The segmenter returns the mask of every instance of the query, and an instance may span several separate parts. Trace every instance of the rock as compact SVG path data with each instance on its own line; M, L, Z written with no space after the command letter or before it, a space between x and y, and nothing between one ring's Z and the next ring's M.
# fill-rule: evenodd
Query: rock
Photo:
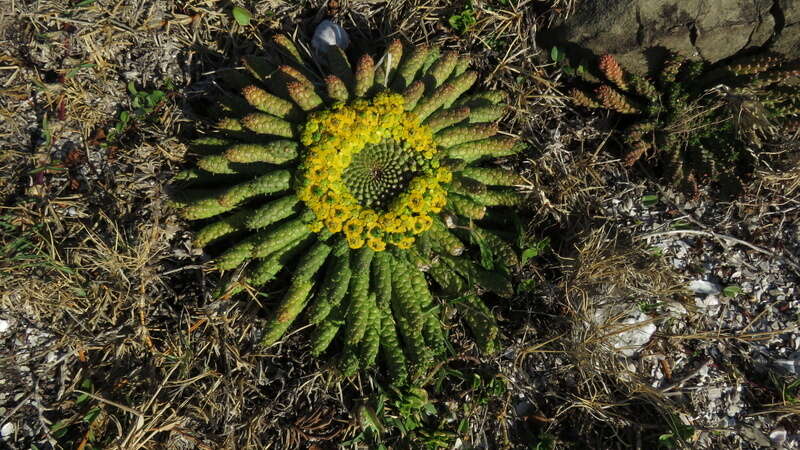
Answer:
M778 368L792 375L796 375L800 374L800 352L791 354L789 359L775 359L772 364L777 368Z
M695 297L695 305L699 308L711 308L720 304L719 297L716 295L709 295L702 297Z
M779 0L775 2L774 14L777 24L776 29L778 33L772 44L772 49L783 54L798 56L798 48L800 48L800 1L796 0Z
M674 0L656 2L645 0L584 0L577 5L575 13L551 31L544 31L539 39L545 47L556 45L565 47L568 54L578 59L608 53L615 55L622 65L634 72L644 73L659 63L664 49L674 50L692 58L716 62L746 49L767 44L776 32L774 49L790 56L800 56L800 0L779 0L779 7L773 7L773 0Z
M671 302L667 304L666 303L665 308L668 314L672 317L678 318L686 316L688 313L687 309L680 303L676 302Z
M745 425L741 427L740 431L743 437L745 437L752 443L754 443L763 448L768 448L772 447L772 441L762 432L758 429L754 427Z

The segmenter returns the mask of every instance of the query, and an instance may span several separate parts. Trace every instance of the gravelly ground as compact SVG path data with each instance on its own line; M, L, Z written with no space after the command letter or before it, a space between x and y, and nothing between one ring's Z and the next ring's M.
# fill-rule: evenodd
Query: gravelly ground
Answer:
M664 195L659 204L649 208L633 207L648 191L639 189L615 201L609 212L621 220L634 225L635 235L663 253L666 261L671 262L680 278L693 293L683 304L656 304L646 308L650 316L659 318L655 336L641 353L644 370L652 387L668 391L673 401L686 402L691 408L684 420L695 427L713 430L737 430L728 438L730 446L769 445L770 437L777 443L782 440L785 448L795 448L800 442L791 410L768 418L761 414L770 389L764 384L786 382L797 375L798 349L798 307L796 262L777 256L772 250L796 246L798 229L790 216L780 229L756 237L748 232L765 229L776 215L786 215L779 211L765 211L760 221L742 204L727 205L685 200L681 195ZM697 440L698 446L710 448L719 444L706 433ZM742 244L735 236L747 236L748 240Z
M356 403L378 391L375 373L347 383L331 383L322 362L312 360L299 332L267 355L257 348L259 309L254 301L214 302L209 293L219 278L190 246L187 230L165 203L164 186L182 163L185 138L193 133L191 101L214 87L215 68L234 64L240 55L252 52L272 29L307 34L323 15L319 4L258 3L258 27L234 25L226 6L211 1L157 2L93 2L84 7L57 2L12 2L13 14L0 17L0 189L5 260L0 265L0 444L13 448L103 446L121 448L287 448L304 441L341 442L357 435ZM507 121L533 148L521 158L507 162L527 176L532 236L551 238L552 251L528 263L520 272L520 282L532 280L533 289L507 304L495 304L509 348L494 358L481 358L457 327L452 331L460 357L450 364L465 371L500 374L508 390L466 413L457 407L480 395L458 383L435 396L437 408L469 419L469 427L449 442L464 446L521 448L553 442L556 447L650 448L658 442L690 448L800 448L797 396L800 302L797 290L800 236L797 224L799 191L778 174L765 172L753 180L744 196L729 203L692 199L624 170L607 143L604 117L583 117L561 97L556 84L562 74L544 64L529 37L518 32L546 22L545 9L513 1L507 8L478 6L480 20L470 35L456 36L445 24L453 9L445 3L389 5L355 2L334 16L357 38L382 38L393 28L409 40L427 39L474 52L488 86L513 90L513 109ZM126 88L130 81L141 90L166 89L167 101L149 115L137 111ZM108 138L122 110L137 117L114 141ZM61 436L54 425L66 420L73 424ZM95 410L97 419L82 425L85 416Z

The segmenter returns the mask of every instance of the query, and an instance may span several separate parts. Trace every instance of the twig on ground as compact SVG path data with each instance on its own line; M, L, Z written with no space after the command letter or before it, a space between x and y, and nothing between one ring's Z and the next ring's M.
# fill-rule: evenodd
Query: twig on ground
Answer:
M781 255L740 239L731 236L725 235L710 231L694 230L671 230L667 231L650 233L634 237L633 240L641 240L659 236L682 235L694 235L710 237L745 246L753 250L779 260L792 267L798 273L800 273L800 264L796 263L788 257Z

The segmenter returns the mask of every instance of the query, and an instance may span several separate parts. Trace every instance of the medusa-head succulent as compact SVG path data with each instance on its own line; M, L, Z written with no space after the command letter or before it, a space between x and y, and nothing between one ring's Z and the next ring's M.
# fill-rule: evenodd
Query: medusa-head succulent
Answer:
M317 356L335 347L339 367L346 376L373 364L380 352L394 382L425 371L434 358L445 353L446 345L438 298L449 298L483 351L493 351L498 331L494 318L478 294L489 290L504 297L512 293L506 270L516 264L516 252L505 239L511 233L486 229L494 209L519 205L521 198L512 186L523 183L518 176L491 163L493 159L517 153L522 147L513 137L498 136L496 121L504 114L503 93L494 90L467 94L477 78L465 57L426 46L407 47L392 41L378 64L367 54L352 64L341 48L331 46L323 56L327 75L317 76L288 37L278 36L273 41L277 51L271 59L250 57L243 60L248 73L236 73L227 80L241 94L225 96L215 132L193 142L195 151L203 154L196 167L180 174L182 216L207 222L195 235L196 247L211 245L220 250L215 265L226 270L242 267L219 294L226 295L267 284L284 269L288 283L284 295L272 305L261 344L275 344L299 318L313 325L310 351ZM482 264L475 263L469 243L480 244Z
M575 103L590 108L603 108L623 114L633 119L626 130L624 141L627 147L625 163L631 166L649 151L658 152L665 178L696 189L697 184L704 181L731 181L737 184L741 175L751 169L753 150L759 148L763 139L771 139L780 131L796 131L800 122L800 88L796 85L787 85L786 81L797 78L800 73L798 61L788 62L779 56L765 55L737 59L729 63L713 65L698 61L690 61L677 54L668 54L660 71L653 80L627 73L610 54L599 57L597 67L606 80L592 91L573 89L571 95Z

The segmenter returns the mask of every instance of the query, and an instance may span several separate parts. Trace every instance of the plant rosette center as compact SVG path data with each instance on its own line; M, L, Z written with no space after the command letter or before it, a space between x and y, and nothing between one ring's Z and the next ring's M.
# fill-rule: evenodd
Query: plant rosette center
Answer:
M325 228L332 233L343 232L350 247L356 249L365 245L376 251L382 251L390 244L402 249L411 248L416 236L428 230L434 221L431 215L440 212L446 203L446 188L442 185L452 180L452 173L439 165L438 148L428 127L421 125L417 117L404 109L404 98L400 95L384 92L369 100L360 99L347 104L339 103L327 110L313 113L302 128L301 141L308 151L300 171L298 196L316 216L309 226L314 233Z

